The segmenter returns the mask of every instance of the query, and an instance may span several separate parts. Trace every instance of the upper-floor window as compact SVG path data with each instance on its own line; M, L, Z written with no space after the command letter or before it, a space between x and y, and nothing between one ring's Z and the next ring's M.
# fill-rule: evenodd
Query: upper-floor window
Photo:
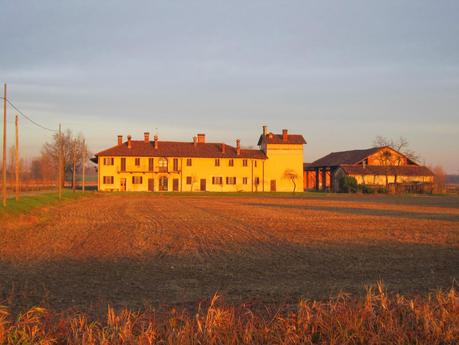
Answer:
M121 169L119 169L123 172L126 171L126 159L127 158L123 157L121 159Z
M255 159L254 163L254 167L257 167L257 161Z
M174 171L178 171L179 169L178 159L176 158L174 158L173 161L173 169Z
M161 172L167 172L168 168L168 160L166 158L162 157L161 159L160 157L158 164L160 173Z
M232 159L230 159L228 163L230 167L233 167L234 165L234 160Z
M105 157L104 160L104 165L111 166L115 165L114 164L114 158L112 157Z
M149 171L154 171L154 158L149 158Z
M247 159L243 159L243 166L246 167L248 166L248 160Z
M191 158L187 158L186 163L187 166L192 166L192 159Z
M135 158L135 166L140 166L140 158Z
M221 159L217 158L215 160L215 166L218 167L220 166L220 160Z

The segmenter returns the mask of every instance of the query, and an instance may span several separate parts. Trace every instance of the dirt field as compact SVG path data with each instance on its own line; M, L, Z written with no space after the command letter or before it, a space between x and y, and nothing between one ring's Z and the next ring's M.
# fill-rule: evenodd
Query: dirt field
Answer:
M451 287L459 277L459 197L319 196L290 197L286 196L230 196L200 195L192 196L135 194L113 195L105 194L38 211L31 215L0 220L0 304L7 304L17 311L38 304L57 310L77 309L92 313L105 312L107 304L116 307L126 306L135 309L150 305L170 305L193 306L218 291L231 303L261 303L296 302L300 297L323 299L342 290L355 294L364 294L364 285L383 280L389 291L408 294L425 293L434 289Z

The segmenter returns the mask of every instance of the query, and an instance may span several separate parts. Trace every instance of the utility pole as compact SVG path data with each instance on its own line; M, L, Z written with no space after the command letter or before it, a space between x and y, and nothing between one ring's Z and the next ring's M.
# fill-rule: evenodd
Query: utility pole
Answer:
M6 207L7 203L6 186L6 133L6 129L7 107L7 86L5 82L4 87L4 111L3 132L3 154L2 175L2 185L3 203L3 207Z
M76 187L76 159L77 161L76 153L77 141L75 138L73 141L72 159L73 163L72 176L72 190L74 194Z
M16 201L20 200L19 199L20 185L19 186L20 179L19 175L20 171L19 150L19 122L18 115L16 115L15 120L16 135L15 150L15 172L16 184L15 193Z
M86 158L86 148L85 139L83 139L82 146L82 191L84 194L85 190L85 176Z
M62 197L62 139L61 128L61 124L59 124L58 144L58 189L59 201Z

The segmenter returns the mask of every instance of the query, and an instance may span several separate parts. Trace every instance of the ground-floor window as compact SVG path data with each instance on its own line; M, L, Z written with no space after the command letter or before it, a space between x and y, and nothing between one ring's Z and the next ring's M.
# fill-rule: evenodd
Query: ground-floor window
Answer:
M260 180L259 177L255 177L255 185L259 185L260 184Z
M248 178L247 177L243 177L243 183L245 186L248 182Z
M218 184L216 185L223 184L223 178L221 177L212 177L212 184Z
M161 176L159 179L159 190L162 191L167 191L168 189L168 180L167 176Z
M186 183L189 185L193 184L192 183L192 177L191 176L187 176L186 179Z
M237 184L236 183L236 177L226 177L226 184L231 185Z
M113 184L114 182L114 177L112 176L104 176L103 179L103 183L106 184Z
M142 176L132 176L132 184L142 184L143 179Z

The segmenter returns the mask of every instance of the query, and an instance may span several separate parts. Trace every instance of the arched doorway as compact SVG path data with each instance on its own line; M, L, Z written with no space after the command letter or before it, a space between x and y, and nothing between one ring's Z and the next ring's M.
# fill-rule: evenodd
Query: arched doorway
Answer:
M161 176L159 179L159 191L168 191L168 177L166 176Z

